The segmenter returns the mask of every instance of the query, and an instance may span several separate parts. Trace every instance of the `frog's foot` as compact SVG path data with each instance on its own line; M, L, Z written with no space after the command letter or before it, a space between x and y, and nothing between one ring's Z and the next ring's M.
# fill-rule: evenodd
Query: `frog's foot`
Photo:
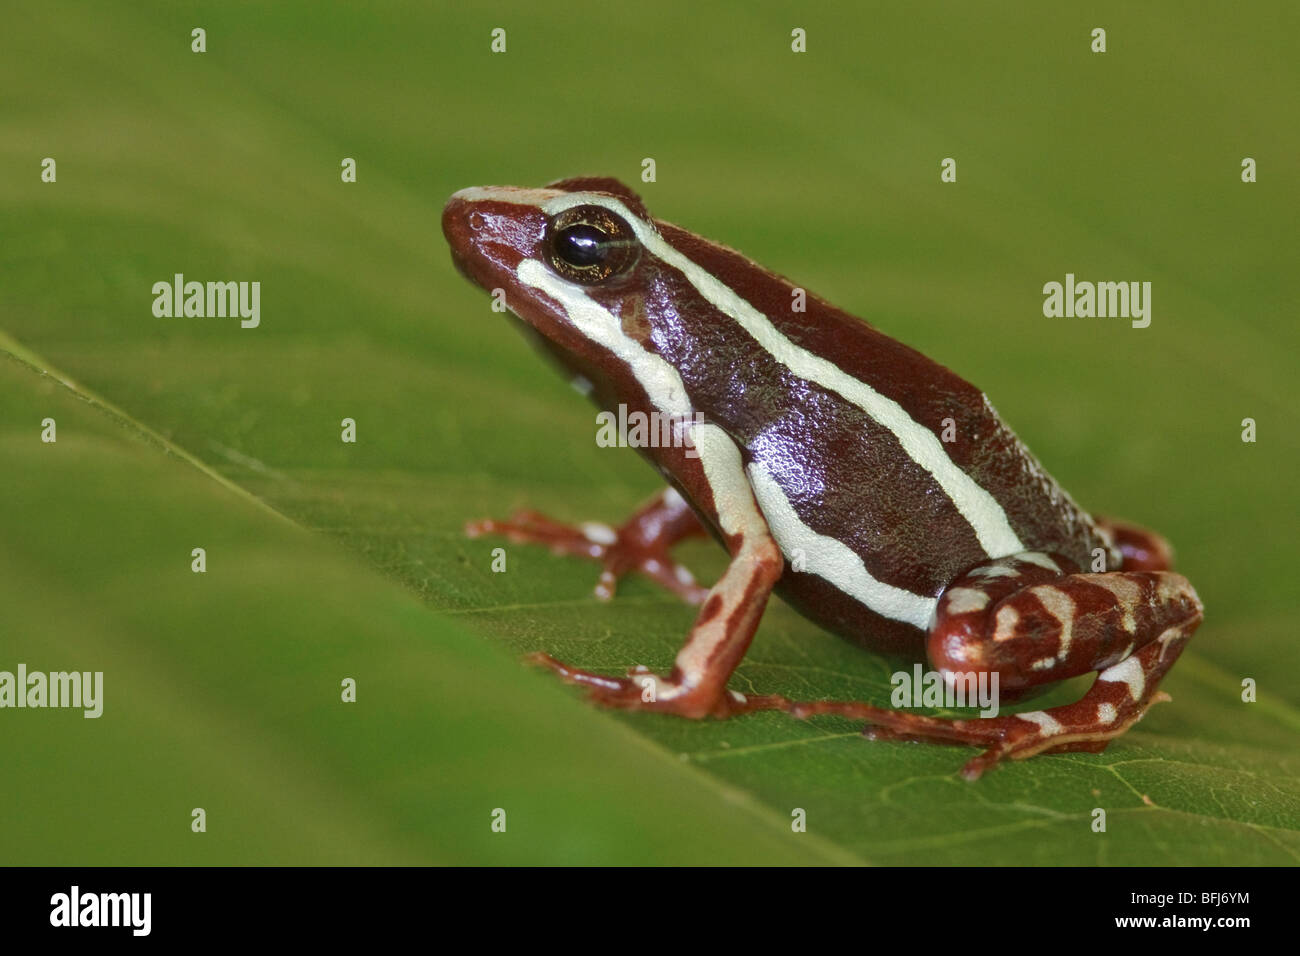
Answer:
M1151 664L1145 658L1159 658L1161 646L1154 645L1100 674L1091 691L1076 703L1052 709L991 718L943 719L851 702L823 701L788 703L780 708L801 719L820 714L832 714L869 721L862 735L872 741L921 742L984 747L984 752L968 761L961 770L962 776L973 781L1002 760L1021 760L1040 754L1101 751L1143 717L1151 705L1171 699L1163 692L1153 690L1134 700L1132 678L1140 680ZM1178 657L1176 650L1154 666L1163 671Z
M503 535L513 542L542 544L558 554L586 558L600 562L604 566L594 592L597 598L607 601L614 596L618 579L637 570L694 606L702 603L709 590L697 584L689 570L671 557L670 548L684 538L705 533L691 509L675 491L668 489L643 506L627 521L617 529L607 524L595 522L567 525L532 511L519 511L507 521L487 519L467 523L465 533L472 539L489 533Z
M566 682L587 688L589 701L613 709L654 711L694 719L708 717L725 718L745 711L747 702L744 696L732 691L687 686L676 672L670 677L658 676L643 666L630 669L626 677L609 676L571 667L542 652L526 656L529 663L549 669Z

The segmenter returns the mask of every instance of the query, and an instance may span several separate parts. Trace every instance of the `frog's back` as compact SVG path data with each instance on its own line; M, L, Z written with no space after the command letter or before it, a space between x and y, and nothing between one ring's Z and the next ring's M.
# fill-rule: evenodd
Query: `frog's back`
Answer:
M849 637L869 632L877 645L914 648L940 591L960 572L987 559L1027 550L1054 551L1085 567L1095 547L1106 547L1090 517L1079 509L1002 422L982 392L947 369L815 296L806 296L806 312L792 310L794 286L734 252L661 222L663 236L708 275L735 277L730 302L725 290L672 289L679 309L692 315L671 333L656 337L656 345L680 370L695 407L725 428L743 449L750 481L766 518L789 561L804 561L805 572L784 575L781 592L810 616ZM862 604L876 606L864 619Z

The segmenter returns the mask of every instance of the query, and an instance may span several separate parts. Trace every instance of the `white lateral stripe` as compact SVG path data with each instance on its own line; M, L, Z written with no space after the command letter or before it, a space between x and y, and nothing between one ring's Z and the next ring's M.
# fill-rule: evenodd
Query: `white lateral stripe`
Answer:
M728 623L745 598L753 571L744 558L760 544L770 542L768 530L756 506L753 493L746 479L740 451L732 439L717 425L693 425L693 443L699 453L706 480L709 485L722 529L727 535L742 534L741 549L709 594L721 599L721 606L708 622L693 629L690 639L677 655L675 665L683 675L682 687L674 691L675 695L696 685L707 670L709 661L732 636Z
M693 629L691 638L678 654L674 663L683 676L680 684L655 688L659 700L670 700L686 693L698 683L716 651L730 638L728 623L746 594L750 571L740 557L759 543L771 540L746 478L739 449L719 426L692 424L692 442L697 452L723 532L743 535L742 550L709 594L722 599L722 607L708 622ZM518 279L525 285L540 289L559 303L574 326L625 363L658 409L666 415L687 416L692 409L684 384L675 367L625 334L618 319L577 287L558 278L537 260L525 259L517 268Z
M634 215L619 200L596 193L570 193L546 201L541 208L550 216L576 205L598 204L619 213L631 226L645 249L680 271L705 299L744 328L766 351L800 377L841 395L890 431L910 458L931 474L973 530L989 557L998 557L1026 550L996 499L950 460L936 434L914 421L898 403L844 372L831 362L793 343L778 331L770 320L726 285L666 242L653 228Z
M624 333L617 317L587 296L579 287L560 278L538 260L525 258L517 268L517 276L523 284L541 290L561 304L570 320L581 333L610 351L626 364L661 413L671 417L689 417L693 409L678 370L660 356L647 350Z
M699 454L706 480L714 497L714 504L722 530L729 535L742 534L750 544L768 535L768 528L755 506L754 493L746 479L744 466L740 452L734 441L717 425L692 423L692 444Z
M748 465L749 483L775 540L787 557L800 549L804 553L806 570L816 574L883 617L905 622L923 630L927 629L937 604L936 599L916 594L878 580L869 573L860 557L839 540L816 532L803 523L779 485L757 461Z
M684 383L675 367L625 334L618 318L590 298L578 287L559 278L537 260L525 259L517 268L517 275L524 284L541 290L559 302L571 322L586 336L606 348L627 365L650 399L663 414L689 418L692 408ZM756 540L767 533L763 521L755 507L752 492L746 480L740 452L729 436L717 425L697 425L691 422L692 440L711 490L720 524L727 534L742 533Z
M814 532L803 523L777 484L766 472L751 464L748 483L738 448L719 426L692 426L693 440L712 493L720 524L726 533L762 533L763 516L786 555L801 547L808 556L807 569L885 617L906 622L926 631L938 602L879 581L868 573L861 558L840 541ZM539 261L526 258L516 270L521 283L547 293L559 303L577 329L624 361L656 407L668 415L687 415L691 409L683 381L674 367L626 335L616 317L577 287L557 277ZM763 515L754 514L753 499L756 495Z

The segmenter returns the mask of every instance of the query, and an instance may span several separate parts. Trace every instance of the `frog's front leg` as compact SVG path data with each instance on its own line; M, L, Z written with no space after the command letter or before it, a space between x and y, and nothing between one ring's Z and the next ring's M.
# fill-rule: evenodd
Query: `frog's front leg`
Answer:
M745 541L733 554L732 562L706 599L668 677L657 677L641 666L628 672L628 677L612 677L570 667L543 653L530 655L531 662L550 668L565 680L589 688L592 701L615 708L659 711L689 718L724 717L754 709L743 695L726 689L726 683L748 649L772 589L784 566L780 551L770 537Z
M594 701L611 707L656 711L689 718L722 717L764 707L727 688L726 683L748 649L773 588L785 568L783 557L757 504L746 476L738 447L717 426L700 425L693 429L699 460L679 457L675 472L685 483L705 514L714 518L732 561L707 596L668 677L656 677L642 667L632 670L627 677L611 677L573 668L541 653L531 659L548 667L568 681L587 687Z
M568 525L532 511L519 511L508 520L485 519L468 523L465 529L467 536L476 537L486 534L500 534L515 542L545 545L557 553L600 561L604 565L594 592L599 599L608 600L613 597L618 579L633 571L639 571L691 604L701 604L709 590L698 585L690 571L671 557L670 549L684 538L704 535L705 531L694 512L677 491L667 488L650 499L617 529L607 524L596 522Z
M920 740L986 747L985 753L968 762L962 773L972 780L1001 759L1021 759L1040 753L1075 751L1098 752L1142 717L1152 704L1168 698L1157 687L1202 619L1202 606L1188 580L1170 571L1121 571L1081 574L1062 556L1033 552L990 561L960 576L940 597L928 643L930 662L950 681L960 675L997 672L1001 689L1015 693L1037 685L1098 671L1094 686L1076 703L1044 710L999 717L947 720L846 702L784 703L783 708L799 717L828 712L866 719L872 724L866 733L875 739Z

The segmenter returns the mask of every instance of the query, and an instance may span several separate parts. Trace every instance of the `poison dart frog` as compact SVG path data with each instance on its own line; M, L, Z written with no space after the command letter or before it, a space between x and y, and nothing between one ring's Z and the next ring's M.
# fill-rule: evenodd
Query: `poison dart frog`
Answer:
M865 721L870 739L945 742L982 748L962 769L970 780L1001 760L1072 751L1100 752L1166 696L1157 689L1202 619L1202 606L1189 580L1170 570L1171 548L1154 532L1083 512L1002 421L983 393L945 367L723 245L651 216L639 195L615 179L578 177L539 188L485 187L460 190L446 204L442 224L457 268L476 285L502 293L520 328L605 410L618 408L671 421L686 440L640 447L668 484L619 527L593 522L570 526L533 512L467 524L469 535L498 534L602 563L596 596L610 599L620 576L639 571L700 609L670 674L658 677L639 667L620 678L577 669L541 653L532 657L606 706L701 718L779 709L797 717L834 713ZM987 718L945 719L853 701L795 701L779 695L745 695L726 685L748 648L773 590L814 623L870 649L924 658L950 683L959 675L996 673L1003 696L1013 699L1052 682L1096 672L1092 687L1072 704ZM728 550L731 562L714 586L704 589L669 553L681 539L709 533Z

